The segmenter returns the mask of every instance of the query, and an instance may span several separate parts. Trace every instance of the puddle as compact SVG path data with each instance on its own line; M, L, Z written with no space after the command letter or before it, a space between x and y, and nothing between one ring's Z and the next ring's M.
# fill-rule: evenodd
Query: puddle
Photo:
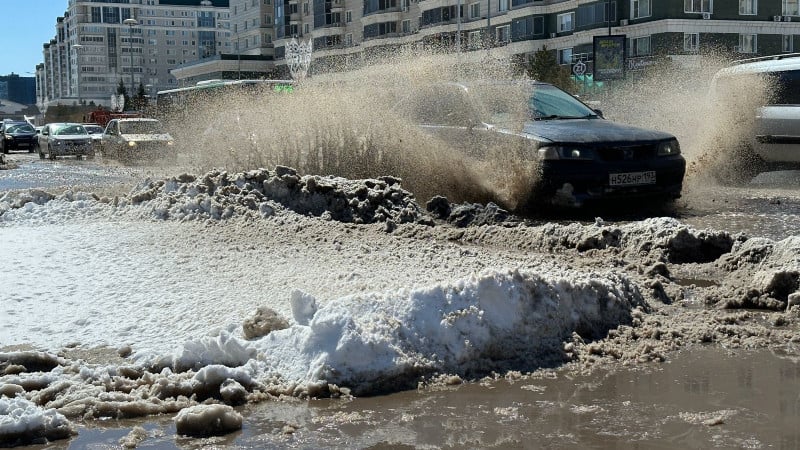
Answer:
M675 355L665 364L649 366L646 370L625 370L598 374L591 377L559 375L551 378L461 385L456 387L407 392L349 401L332 399L310 401L266 402L238 409L246 417L242 431L221 438L197 439L176 436L172 419L165 417L139 421L106 421L81 430L72 441L28 448L44 449L115 448L135 424L144 427L148 435L136 448L187 449L208 447L253 449L282 447L303 448L552 448L743 448L800 449L800 364L796 348L778 355L767 351L729 351L706 347Z

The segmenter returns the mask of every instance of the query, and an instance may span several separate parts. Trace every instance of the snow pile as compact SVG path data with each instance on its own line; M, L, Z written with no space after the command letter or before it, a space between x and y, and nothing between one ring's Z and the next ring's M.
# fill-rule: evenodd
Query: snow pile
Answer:
M273 172L261 169L231 175L223 171L212 171L199 178L186 174L170 179L147 183L133 190L129 197L133 204L147 203L156 217L167 219L189 220L201 218L224 219L256 211L265 217L274 214L275 209L282 207L304 215L312 215L343 222L362 223L386 222L403 223L422 221L426 219L411 194L400 187L400 180L392 177L381 177L377 179L353 180L330 176L299 176L294 169L278 166Z
M645 306L639 290L626 278L612 272L580 272L565 270L549 273L535 273L512 270L487 270L480 274L452 282L420 288L348 296L319 305L314 297L296 290L291 296L294 324L249 341L233 334L242 330L231 326L216 335L190 341L179 351L170 355L140 354L134 366L88 366L83 362L37 356L22 352L3 354L8 365L22 368L0 377L0 385L10 386L0 394L17 396L14 405L24 405L27 416L40 406L70 417L133 417L145 415L174 413L202 403L237 405L278 395L313 396L347 394L367 395L413 388L420 381L443 373L476 378L495 371L526 370L563 362L570 357L564 350L564 342L572 340L576 333L588 340L604 337L608 330L631 322L632 310ZM227 408L209 407L187 412L175 419L186 433L195 434L199 422L220 432L234 428L237 421ZM22 421L19 414L7 416L3 439L16 439L16 431L31 429L31 420ZM48 372L32 372L24 369L24 361L45 361L37 367ZM40 417L61 417L51 412ZM259 317L272 316L261 311Z
M548 223L538 226L521 226L510 228L491 226L470 227L460 231L457 237L464 242L485 245L491 245L540 252L562 252L566 250L576 250L580 252L588 252L594 250L608 250L640 258L648 256L652 259L678 264L694 262L710 262L731 251L735 241L745 240L740 236L731 236L728 232L712 230L697 230L673 218L661 217L626 224L607 224L599 217L593 225Z
M25 398L17 397L12 398L0 397L0 446L11 446L33 444L42 444L48 441L67 438L77 433L71 423L64 416L51 408L43 409Z
M607 330L630 322L632 308L645 305L639 290L625 278L613 273L564 272L545 274L488 270L481 274L446 284L417 289L348 296L328 303L318 309L297 307L294 311L303 311L289 329L275 331L260 339L248 342L226 334L189 343L182 352L171 357L151 358L142 355L142 363L155 371L168 367L178 371L197 368L210 364L239 365L257 352L260 369L266 377L284 385L327 384L348 387L359 395L380 393L412 388L425 376L444 373L470 377L504 370L532 370L540 366L564 361L563 342L576 333L587 339L602 337ZM307 305L314 305L315 299L295 294L294 299L304 297Z
M729 282L734 293L718 297L723 299L719 306L730 308L759 308L775 310L785 310L791 301L800 295L800 237L792 236L783 240L776 242L766 238L753 238L739 243L726 255L720 260L720 266L730 271Z

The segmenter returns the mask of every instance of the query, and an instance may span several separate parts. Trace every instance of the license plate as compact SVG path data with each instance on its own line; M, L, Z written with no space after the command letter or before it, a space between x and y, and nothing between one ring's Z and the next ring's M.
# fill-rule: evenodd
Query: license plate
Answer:
M628 186L639 185L656 184L656 171L645 171L643 172L617 173L609 174L609 185L614 186Z

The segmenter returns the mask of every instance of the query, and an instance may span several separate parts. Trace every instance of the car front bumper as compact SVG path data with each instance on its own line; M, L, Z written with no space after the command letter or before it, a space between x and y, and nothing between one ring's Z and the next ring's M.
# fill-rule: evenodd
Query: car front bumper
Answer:
M540 178L534 194L534 201L561 206L579 207L588 202L600 200L627 199L636 199L656 197L671 199L680 198L686 166L685 160L679 156L652 159L646 163L639 161L633 162L619 161L612 163L599 163L595 161L569 161L559 160L542 162ZM617 180L620 174L648 174L647 180L632 180L627 184L611 185L612 173Z

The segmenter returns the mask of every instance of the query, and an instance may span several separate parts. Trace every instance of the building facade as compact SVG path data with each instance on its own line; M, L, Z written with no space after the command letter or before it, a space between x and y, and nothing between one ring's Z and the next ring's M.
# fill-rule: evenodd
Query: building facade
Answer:
M57 104L87 104L91 102L108 106L121 81L129 94L136 94L141 85L149 96L160 90L176 87L176 78L169 72L177 66L213 54L230 53L229 7L228 0L70 0L63 17L56 19L56 36L43 46L43 63L36 67L37 103L41 109Z
M37 70L37 94L43 104L91 99L100 104L116 91L120 79L128 86L144 84L150 93L212 79L261 78L287 78L286 49L293 39L313 43L311 74L356 67L364 61L408 45L425 46L446 51L478 52L487 48L502 47L521 62L546 45L563 65L592 61L594 36L624 35L627 43L627 69L635 71L662 57L688 61L707 51L738 59L769 54L792 53L800 43L800 0L256 0L70 0L68 11L57 22L57 36L44 46L44 62ZM135 26L125 25L125 19L135 19Z

